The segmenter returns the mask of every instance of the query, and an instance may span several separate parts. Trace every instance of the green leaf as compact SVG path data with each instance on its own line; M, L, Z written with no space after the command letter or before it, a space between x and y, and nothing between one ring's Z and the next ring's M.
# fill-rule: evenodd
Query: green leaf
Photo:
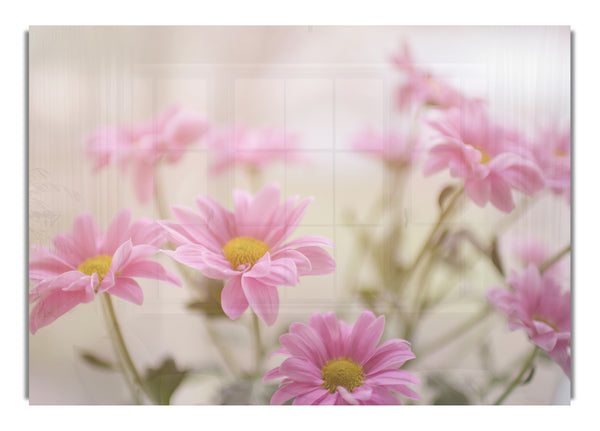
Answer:
M226 316L222 309L220 301L221 292L224 286L223 280L214 280L206 278L202 280L201 288L203 299L196 300L189 302L186 306L187 309L200 312L211 318L226 317Z
M147 368L144 379L147 387L156 403L162 405L168 405L173 394L181 384L189 373L190 369L178 369L175 362L172 358L167 357L158 368Z
M88 364L95 367L115 371L118 367L114 364L107 360L99 357L95 354L87 351L81 351L80 354L81 358Z
M438 199L438 204L440 211L444 211L446 203L449 197L453 195L456 189L456 186L452 185L447 185L449 186L444 187L440 193Z

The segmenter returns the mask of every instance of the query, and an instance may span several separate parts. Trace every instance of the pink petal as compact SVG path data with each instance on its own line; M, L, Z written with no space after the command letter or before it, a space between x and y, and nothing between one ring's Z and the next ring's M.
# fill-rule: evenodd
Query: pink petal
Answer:
M381 385L383 386L390 385L407 384L420 385L420 380L410 373L406 371L400 370L387 370L389 371L384 371L372 376L369 376L368 379L369 384L374 385Z
M310 326L322 340L326 350L327 350L326 357L331 358L335 358L343 356L343 345L344 339L339 322L334 312L329 312L323 316L319 313L314 313L311 317L309 321Z
M56 291L39 300L32 309L30 314L29 327L32 334L34 334L41 328L50 324L76 306L81 303L86 303L92 301L94 297L92 293L91 297L88 291L83 290L73 291L68 291L56 290Z
M486 179L480 180L470 179L465 180L464 188L465 192L478 206L482 207L489 201L490 195L490 182Z
M270 405L280 405L293 398L299 395L313 391L315 389L314 385L310 385L299 383L293 382L281 387L271 398Z
M336 267L335 259L326 251L319 247L301 247L295 250L302 254L310 261L311 267L308 272L300 272L299 268L299 275L324 275L329 274L335 271Z
M304 236L293 240L280 247L279 250L283 250L296 249L301 247L305 247L314 246L323 247L334 248L333 241L327 238L320 236Z
M125 242L130 239L129 228L131 217L131 211L128 209L124 209L113 219L106 233L104 241L101 247L101 253L104 254L110 255L114 254L118 247Z
M177 276L165 270L165 268L157 262L145 260L147 261L141 261L130 263L121 271L120 275L127 277L139 277L153 279L163 281L181 287L181 282Z
M530 338L533 342L537 345L544 350L548 351L552 350L555 346L557 342L557 335L554 331L550 331L543 334L536 335Z
M129 239L118 247L113 256L110 268L112 269L114 273L121 271L126 263L130 258L132 253L133 247L132 241Z
M408 343L403 340L395 339L384 343L375 350L375 352L363 366L365 370L368 374L373 374L386 369L396 369L402 366L407 360L414 359L415 357L414 353L410 350Z
M311 362L297 357L292 357L285 360L279 367L281 374L297 382L309 383L318 386L319 386L324 382L321 378L321 372L319 368Z
M84 213L77 217L74 223L72 236L77 242L82 256L91 257L98 255L98 249L97 245L98 235L98 230L90 214Z
M279 304L279 299L277 289L276 287L264 284L260 281L249 277L242 277L242 287L245 295L252 309L263 322L270 326L274 323L278 316Z
M507 212L505 213L511 212L514 208L514 203L509 185L500 178L495 175L490 178L490 200L492 204L502 211Z
M368 358L372 356L379 341L383 333L385 322L385 317L383 316L376 318L371 311L366 311L361 314L352 328L351 333L347 342L348 356L361 365L363 365Z
M260 277L260 281L264 284L272 286L296 286L300 280L296 268L296 266L293 260L283 258L272 261L269 269L269 273L261 277ZM253 274L253 270L244 275L248 277L259 278Z
M297 395L292 404L295 405L319 405L324 398L326 398L329 393L328 390L318 387L311 391L303 394Z
M137 305L142 305L143 301L143 292L141 288L137 282L133 279L125 277L119 277L115 279L115 284L106 292L112 295L116 296L133 303Z
M139 161L136 166L134 180L135 190L138 200L143 204L148 203L154 192L154 164L143 161Z
M235 277L230 279L225 285L221 293L221 305L224 312L228 317L234 320L240 317L248 307L248 302L241 284L241 277Z
M200 244L215 252L221 251L224 244L219 243L211 233L205 219L195 212L185 207L175 205L170 207L175 217L179 222L181 227L184 231L184 235L193 242Z

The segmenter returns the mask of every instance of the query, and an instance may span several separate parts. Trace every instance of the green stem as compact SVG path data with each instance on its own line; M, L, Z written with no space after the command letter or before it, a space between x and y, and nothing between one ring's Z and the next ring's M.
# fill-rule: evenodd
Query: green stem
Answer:
M496 401L493 405L500 405L521 381L526 372L530 369L534 361L536 355L539 347L535 346L532 352L523 365L518 375L514 378L506 389L502 394Z
M420 351L418 355L422 356L427 355L443 347L469 330L475 327L476 324L481 322L491 315L491 307L487 305L482 308L480 312L474 315L469 319L453 329L439 337Z
M431 246L432 240L445 220L451 212L462 195L465 188L461 187L452 197L445 209L441 211L435 224L410 267L404 275L402 279L401 288L407 285L408 282L414 274L419 264Z
M540 273L544 272L548 269L564 256L570 252L571 250L571 246L570 244L567 246L547 261L542 264L539 268Z
M126 375L130 377L134 384L145 393L150 400L154 401L152 394L148 390L136 368L130 355L124 340L116 315L110 294L104 293L100 295L106 313L107 319L106 319L113 344L118 356L120 357L121 364ZM134 391L134 397L137 401L137 395Z
M257 376L261 375L261 366L262 360L264 356L264 351L261 340L260 329L260 325L258 316L254 313L250 313L252 314L253 325L254 339L256 352L255 350L255 373Z

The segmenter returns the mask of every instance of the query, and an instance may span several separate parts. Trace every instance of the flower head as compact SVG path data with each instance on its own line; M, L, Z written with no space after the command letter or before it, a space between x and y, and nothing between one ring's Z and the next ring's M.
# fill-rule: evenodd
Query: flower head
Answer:
M464 98L461 94L445 82L429 72L418 69L406 44L405 44L402 51L392 57L392 61L396 67L404 73L406 78L402 85L398 88L397 97L397 106L402 110L412 106L419 107L425 105L445 109L460 105Z
M78 216L75 220L71 234L59 234L53 240L54 250L41 247L34 248L29 266L29 279L38 285L29 292L29 302L35 304L30 314L30 329L33 334L40 328L49 324L79 304L91 302L97 294L105 292L139 305L143 303L143 292L133 277L139 277L164 281L176 285L182 285L177 277L164 269L159 263L149 260L149 257L158 252L158 247L166 238L160 226L149 220L141 219L130 225L130 210L123 210L115 217L105 234L101 233L89 214L85 213Z
M533 146L533 153L544 174L547 184L555 194L564 196L567 202L570 203L571 197L571 150L570 127L561 133L554 130L547 130L541 133L535 146Z
M378 134L370 130L366 130L358 135L353 144L355 150L367 152L393 166L410 164L418 157L421 147L421 143L417 137L411 138L401 136L395 132L391 132L384 134Z
M292 161L304 161L298 149L298 138L275 129L264 129L252 130L241 127L234 127L229 129L214 132L208 139L207 145L213 156L214 160L210 168L212 172L217 174L237 166L242 166L255 170L259 170L275 160Z
M163 159L170 163L174 163L180 160L188 146L195 142L208 128L207 124L198 114L175 107L174 106L156 118L146 123L117 127L106 127L95 132L87 141L87 153L94 161L96 170L113 163L118 165L122 169L133 169L136 194L140 202L144 203L149 200L154 188L154 173L155 165Z
M544 185L543 175L532 154L528 151L522 138L515 132L501 127L490 121L481 102L472 101L464 104L461 109L453 108L444 112L442 118L429 123L438 132L441 142L431 149L424 167L424 175L429 175L448 167L451 176L464 178L465 193L479 206L483 206L489 201L501 211L510 212L515 207L511 191L514 189L530 195L540 190Z
M534 264L530 264L520 275L513 271L507 282L514 290L496 287L490 289L487 293L488 300L497 308L509 317L509 330L521 329L525 331L533 343L545 350L548 354L563 370L570 378L571 358L570 354L571 336L571 315L570 292L563 292L561 288L549 274L545 273L542 276Z
M392 339L377 347L385 326L384 315L376 318L372 312L364 311L358 318L355 324L348 326L344 321L339 321L333 311L323 315L314 313L307 324L293 323L290 327L289 333L282 335L279 340L283 348L275 352L290 355L280 366L273 369L264 376L265 381L282 377L279 390L272 397L271 404L281 404L293 398L293 404L318 404L323 405L356 404L401 404L393 392L415 399L419 399L419 395L405 385L409 384L420 385L419 380L409 372L397 369L408 360L415 358L407 341L400 339Z
M269 326L277 319L279 304L277 286L294 286L298 284L301 276L327 274L335 271L335 260L322 247L333 247L332 240L319 236L304 236L285 243L288 237L293 233L312 199L308 198L296 203L299 197L292 197L280 204L280 187L275 183L264 187L254 197L243 191L235 190L233 196L235 211L231 212L209 197L197 197L196 203L199 213L182 206L172 206L171 210L178 222L161 221L173 243L178 246L176 250L164 252L179 262L199 270L209 278L228 280L221 294L221 305L226 315L236 320L249 306Z

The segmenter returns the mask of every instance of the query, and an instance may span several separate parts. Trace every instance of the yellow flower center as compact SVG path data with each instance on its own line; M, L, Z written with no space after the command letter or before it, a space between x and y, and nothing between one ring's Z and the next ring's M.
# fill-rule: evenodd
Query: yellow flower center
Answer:
M335 393L338 386L342 386L351 393L356 388L362 386L365 377L363 368L351 360L340 358L342 359L331 360L325 363L325 364L322 368L322 378L324 382L321 386L324 389L328 389L330 393Z
M269 249L267 245L261 241L251 237L238 237L229 241L223 248L226 258L231 264L233 269L237 269L241 265L248 264L253 265L269 251Z
M480 162L481 164L485 164L489 162L491 159L491 158L487 153L486 151L479 147L474 145L472 145L473 148L479 151L481 155L481 159Z
M81 264L77 269L81 272L87 275L91 275L97 272L100 283L108 271L111 265L112 260L112 256L106 255L99 255L88 259Z

